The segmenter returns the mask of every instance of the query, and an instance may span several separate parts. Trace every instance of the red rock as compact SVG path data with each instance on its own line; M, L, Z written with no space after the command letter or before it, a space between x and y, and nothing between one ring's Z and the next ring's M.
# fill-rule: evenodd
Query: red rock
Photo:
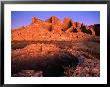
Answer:
M79 32L81 32L81 29L78 27L76 27L76 30Z
M80 28L81 27L81 23L77 22L76 23L76 27Z
M63 22L63 26L62 24L63 28L64 32L66 30L72 26L72 20L69 18L64 18Z
M81 36L79 32L81 32L85 34L94 35L95 35L99 36L100 34L100 25L95 24L97 25L85 26L85 25L78 22L73 22L72 19L68 18L64 18L63 22L58 18L55 16L53 16L51 17L45 21L39 19L34 17L32 19L32 23L30 25L21 27L17 29L12 30L12 36L11 34L12 38L11 36L12 41L19 40L19 41L22 40L22 41L29 40L56 40L56 39L60 40L60 38L64 38L65 36L65 40L70 40L72 36L70 34L70 37L68 37L70 32L75 33L79 33L78 37L79 36ZM63 32L68 32L68 35L67 35ZM54 31L54 35L53 33Z
M55 16L53 16L51 17L44 22L48 22L53 24L57 24L61 23L60 19Z
M32 17L32 24L35 23L39 23L43 21L35 17Z
M72 22L72 25L75 29L77 27L76 22Z
M49 20L52 24L52 28L51 26L52 30L54 30L60 32L62 28L62 25L61 20L54 16L52 16Z
M74 29L72 25L71 27L66 30L66 32L73 32Z

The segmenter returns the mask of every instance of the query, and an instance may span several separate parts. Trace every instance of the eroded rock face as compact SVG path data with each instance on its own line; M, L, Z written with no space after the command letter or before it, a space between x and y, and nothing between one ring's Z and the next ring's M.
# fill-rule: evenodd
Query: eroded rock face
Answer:
M24 26L20 28L13 30L12 31L12 41L19 40L17 41L22 40L54 40L58 39L59 40L61 38L65 37L65 38L65 40L74 40L75 39L71 39L73 37L71 36L73 36L77 35L74 33L78 33L81 34L78 32L81 32L85 34L86 36L86 34L95 36L99 36L100 34L100 24L96 24L89 26L85 26L84 24L77 22L73 22L72 19L66 17L66 19L65 17L63 21L62 21L58 18L55 16L53 16L48 19L44 21L45 20L41 20L35 17L32 18L32 23L30 25L26 26ZM67 33L68 35L69 36L71 37L70 38L70 39L66 39L66 38L69 38L69 37L67 37ZM80 34L79 36L81 36Z
M35 23L41 23L43 21L35 17L32 17L32 24Z
M86 26L82 26L81 29L82 32L92 35L92 31Z
M55 16L53 16L51 17L52 23L53 24L57 24L61 23L61 20Z
M52 16L52 17L46 20L46 22L51 23L51 30L55 31L60 32L62 28L62 24L60 19L55 16Z
M75 29L77 27L76 24L77 23L72 21L72 25Z
M34 17L32 19L32 23L35 23L37 19Z
M76 23L76 27L81 28L81 23L77 22Z
M68 27L69 29L72 25L72 20L69 18L64 18L63 23L63 29L64 31L68 30Z
M94 32L93 28L89 28L89 32L90 31L93 33L91 34L95 36L95 30Z
M96 37L97 36L100 36L100 24L94 24L93 28L95 32Z
M95 24L88 27L91 29L92 32L93 30L93 34L97 36L100 36L100 24Z
M71 27L66 30L66 32L69 32L67 33L73 32L74 29L72 25Z

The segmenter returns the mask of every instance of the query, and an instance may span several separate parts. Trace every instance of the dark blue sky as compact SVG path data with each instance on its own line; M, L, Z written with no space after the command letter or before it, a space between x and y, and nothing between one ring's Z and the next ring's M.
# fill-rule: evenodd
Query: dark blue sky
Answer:
M100 11L12 11L11 14L11 25L12 23L11 27L13 28L22 27L20 26L25 26L31 23L31 19L32 17L36 17L40 19L45 20L51 17L52 16L56 16L60 19L63 20L64 17L68 17L72 19L73 21L78 22L84 23L85 25L100 24Z

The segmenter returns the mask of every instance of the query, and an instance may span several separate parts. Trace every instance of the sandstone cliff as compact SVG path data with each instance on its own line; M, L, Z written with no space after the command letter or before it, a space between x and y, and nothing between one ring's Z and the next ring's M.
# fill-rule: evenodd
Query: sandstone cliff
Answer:
M29 24L31 25L23 26L21 27L16 29L12 29L12 41L27 40L54 40L62 41L63 40L68 40L71 41L69 40L81 39L79 40L86 38L88 38L92 36L100 36L100 24L96 24L89 26L87 26L83 24L78 22L74 22L72 19L65 17L63 21L62 21L58 18L55 16L53 16L48 19L44 21L45 20L40 20L39 18L33 17L32 19L32 23Z

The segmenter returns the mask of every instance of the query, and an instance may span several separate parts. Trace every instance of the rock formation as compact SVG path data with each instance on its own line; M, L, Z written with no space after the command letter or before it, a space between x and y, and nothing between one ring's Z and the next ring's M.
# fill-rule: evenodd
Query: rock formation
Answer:
M21 27L16 29L12 29L11 36L11 73L12 77L61 77L69 76L76 77L74 76L80 77L95 77L100 76L100 28L100 24L96 24L89 26L84 25L83 23L75 22L71 19L66 17L62 22L59 18L55 17L57 16L53 16L46 20L40 20L39 18L33 17L31 22L30 25L24 26Z
M65 18L64 18L63 23L62 27L63 25L63 30L65 31L72 26L72 20L69 18Z
M100 36L100 24L94 24L93 27L94 32L95 30L95 35L98 36Z
M64 39L65 36L65 38L65 40L72 40L73 36L75 36L76 33L81 34L83 34L78 36L80 36L88 34L89 35L93 36L97 35L95 36L100 36L100 24L96 24L89 26L84 25L83 23L75 22L71 19L66 17L65 17L63 21L62 21L58 18L55 16L53 16L48 19L44 21L45 20L40 20L39 18L33 17L32 19L32 23L30 25L24 26L20 28L16 29L12 29L12 41L17 40L46 40L44 39L51 40L57 40L55 39L61 40L61 38L63 38L63 41ZM68 35L65 34L68 32ZM61 36L64 36L64 37L63 37ZM80 33L81 32L83 33Z

